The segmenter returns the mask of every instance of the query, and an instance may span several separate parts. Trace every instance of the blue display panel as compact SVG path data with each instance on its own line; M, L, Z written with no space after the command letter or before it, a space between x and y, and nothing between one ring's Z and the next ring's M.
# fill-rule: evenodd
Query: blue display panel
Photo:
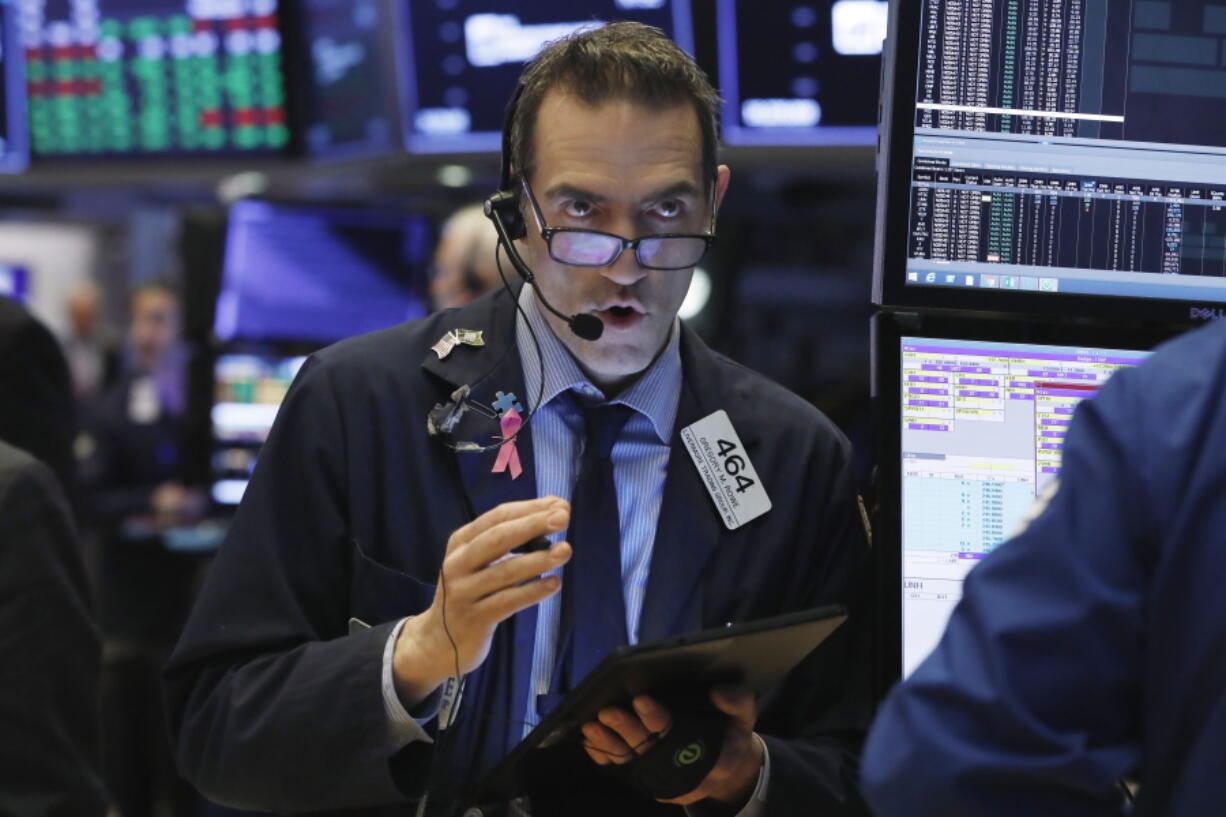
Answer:
M278 410L292 381L307 358L300 356L285 356L268 353L228 353L218 356L214 364L213 398L210 412L212 445L210 455L211 486L210 493L214 502L221 506L237 505L245 491L260 449L267 438Z
M20 38L16 23L16 12L11 4L0 0L0 173L17 173L25 169L29 159L25 77Z
M694 53L689 0L538 0L505 4L491 0L429 0L422 2L400 0L397 6L402 17L398 27L403 36L402 83L405 145L412 152L498 151L504 112L524 63L536 55L546 42L607 20L634 20L660 27L688 52Z
M395 94L395 60L391 53L393 38L387 4L378 0L304 0L301 14L311 78L305 97L304 142L307 152L316 157L335 158L400 149L397 134L398 105Z
M214 332L219 340L330 342L423 316L427 310L425 291L433 236L432 222L423 217L390 210L286 205L254 200L239 202L231 208L226 243L222 286L217 303Z
M894 50L887 206L879 251L877 297L884 303L1089 314L1140 314L1185 319L1207 314L1191 300L1214 306L1226 302L1226 65L1219 54L1226 16L1216 2L1078 0L1026 3L1016 0L928 0L899 6ZM1140 300L1170 302L1159 314Z
M982 557L1019 530L1037 497L1049 489L1060 471L1064 439L1076 405L1096 392L1116 370L1141 363L1147 351L910 337L901 337L898 419L901 425L902 669L908 675L936 645L960 596L963 579Z
M722 120L724 141L731 145L869 145L875 142L882 46L888 15L888 3L883 0L824 0L796 3L765 3L742 0L717 0L720 83L725 103Z
M0 296L7 297L22 303L28 303L30 292L30 284L29 271L23 267L6 264L0 264Z
M243 154L283 152L290 142L278 0L14 0L25 54L32 149L36 155L55 156Z

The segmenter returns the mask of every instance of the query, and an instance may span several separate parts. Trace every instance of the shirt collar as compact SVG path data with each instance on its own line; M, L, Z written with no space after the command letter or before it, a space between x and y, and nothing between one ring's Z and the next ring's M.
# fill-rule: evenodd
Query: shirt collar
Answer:
M522 365L528 404L535 410L537 396L540 392L541 405L545 405L567 390L575 390L601 401L606 400L603 392L586 377L569 351L555 335L539 309L532 285L524 283L518 301L522 311L516 320L516 342ZM670 441L680 399L681 380L680 335L679 319L675 319L665 348L642 376L611 402L625 404L649 419L658 438L666 444ZM541 353L538 359L533 333L539 342ZM545 363L542 383L541 358Z

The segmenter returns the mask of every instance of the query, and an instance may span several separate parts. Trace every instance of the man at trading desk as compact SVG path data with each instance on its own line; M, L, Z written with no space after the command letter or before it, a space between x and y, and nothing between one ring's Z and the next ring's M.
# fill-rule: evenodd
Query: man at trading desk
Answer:
M330 810L356 814L406 814L406 801L427 799L426 813L447 813L612 647L839 602L862 623L861 589L867 548L845 439L817 409L710 350L676 318L693 270L709 244L730 171L716 162L716 94L691 60L655 28L618 22L552 43L526 68L507 116L502 187L489 204L524 257L531 282L485 296L467 306L335 345L307 361L285 400L227 540L167 670L168 706L181 769L205 794L223 803L275 812ZM855 762L871 705L863 629L846 625L761 701L739 689L693 690L727 716L718 763L693 790L666 805L633 790L607 769L638 761L669 728L671 714L659 699L642 695L586 724L555 781L514 804L534 814L807 814L859 814ZM733 445L757 469L743 518L724 522L680 436L700 421L693 433ZM552 545L520 554L509 552L540 537Z

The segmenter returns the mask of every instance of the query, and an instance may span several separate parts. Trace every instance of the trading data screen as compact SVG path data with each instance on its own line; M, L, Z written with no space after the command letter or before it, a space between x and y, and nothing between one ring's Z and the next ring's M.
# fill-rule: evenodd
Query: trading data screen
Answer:
M965 287L1226 302L1226 70L1226 6L1204 0L924 0L921 4L914 112L906 283L910 286Z
M423 316L427 310L425 291L433 234L432 223L425 217L389 210L284 205L250 200L237 203L230 210L221 291L217 303L214 333L220 340L330 342Z
M902 625L903 674L908 676L935 646L961 593L962 581L978 561L1017 531L1034 501L1060 472L1064 439L1076 405L1093 394L1118 369L1139 364L1149 353L1143 351L908 337L901 338Z
M290 143L290 132L287 118L277 0L15 0L25 54L29 96L29 119L33 152L42 155L242 154L280 152Z
M406 148L414 152L452 152L499 150L504 110L513 93L523 64L536 55L544 44L582 28L613 20L635 20L662 28L687 52L694 53L689 0L538 0L510 3L488 0L447 0L443 2L400 2L407 46L402 67Z
M729 144L793 145L874 144L876 135L882 43L887 29L888 3L883 0L824 0L808 3L757 3L746 0L717 0L720 82L725 103L722 120L724 140Z
M287 357L265 354L225 354L218 357L214 365L214 394L211 412L212 434L211 469L212 477L211 496L218 505L238 505L245 490L261 446L267 438L278 410L294 377L305 361L306 357Z
M393 90L390 86L391 59L384 54L390 42L384 4L378 0L305 0L302 10L313 80L310 84L306 106L305 141L308 151L317 156L376 152L392 148L395 139Z

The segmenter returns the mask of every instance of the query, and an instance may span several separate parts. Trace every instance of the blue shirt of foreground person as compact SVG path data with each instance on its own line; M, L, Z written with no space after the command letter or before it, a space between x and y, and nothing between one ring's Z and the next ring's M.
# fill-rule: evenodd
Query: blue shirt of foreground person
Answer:
M940 644L924 663L889 695L870 734L862 771L869 803L883 816L1120 815L1126 810L1117 780L1128 775L1141 781L1134 814L1191 817L1226 813L1226 445L1226 321L1167 344L1137 369L1117 372L1096 397L1081 404L1070 427L1059 486L1047 507L1018 537L1000 548L971 573Z

